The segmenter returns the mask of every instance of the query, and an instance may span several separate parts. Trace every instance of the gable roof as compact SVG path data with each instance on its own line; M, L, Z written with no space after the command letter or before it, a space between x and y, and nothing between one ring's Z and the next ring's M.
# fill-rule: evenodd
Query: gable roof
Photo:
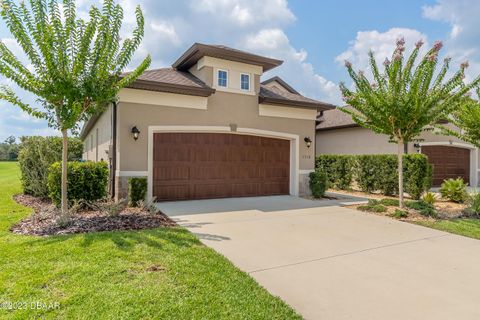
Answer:
M274 68L282 64L284 61L257 55L236 49L221 45L209 45L198 43L194 43L183 55L172 64L173 68L184 71L189 69L200 59L204 56L208 56L232 61L261 66L264 72Z
M268 85L274 82L276 82L282 86L284 88L291 93L295 94L299 94L299 92L298 92L292 87L282 79L278 76L275 76L271 78L266 80L261 83L263 85Z
M302 107L313 108L320 110L330 110L335 108L334 105L305 97L299 93L278 76L276 76L265 81L260 84L259 103L274 104ZM282 89L271 85L272 82L276 82L282 86Z
M133 83L128 87L130 88L147 90L165 92L184 94L200 96L209 96L216 91L207 85L202 81L190 73L176 70L171 68L163 68L159 69L147 70Z
M337 108L333 110L324 111L317 119L318 124L316 128L317 131L323 130L327 130L343 128L355 127L359 126L353 120L349 114L343 112Z

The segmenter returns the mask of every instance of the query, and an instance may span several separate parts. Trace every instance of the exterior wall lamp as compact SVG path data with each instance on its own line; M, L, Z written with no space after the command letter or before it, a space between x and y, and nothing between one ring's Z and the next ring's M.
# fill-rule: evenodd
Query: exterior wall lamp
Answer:
M305 137L304 140L306 144L307 148L310 148L312 141L310 137Z
M131 132L135 141L137 141L139 137L140 131L137 127L138 126L134 126L131 130Z
M420 153L420 147L421 147L419 143L414 143L414 147L417 153Z

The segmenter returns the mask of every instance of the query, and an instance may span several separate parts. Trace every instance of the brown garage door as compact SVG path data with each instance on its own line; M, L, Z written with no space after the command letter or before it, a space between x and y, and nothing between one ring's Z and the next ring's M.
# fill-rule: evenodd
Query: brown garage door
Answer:
M421 151L429 158L429 163L433 165L433 186L440 186L445 179L461 177L466 183L469 183L470 161L470 150L462 148L446 146L422 146Z
M155 133L154 137L153 174L153 194L159 201L172 200L200 199L289 194L290 150L290 142L286 140L244 135L208 133Z

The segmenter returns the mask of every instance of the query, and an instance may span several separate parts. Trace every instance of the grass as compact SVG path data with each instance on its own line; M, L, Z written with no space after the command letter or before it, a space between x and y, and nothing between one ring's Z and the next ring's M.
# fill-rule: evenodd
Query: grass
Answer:
M14 202L11 196L21 192L18 164L0 161L0 319L48 318L52 319L230 319L300 319L300 315L278 298L272 296L249 276L236 268L225 258L201 244L197 238L183 228L161 228L142 231L116 232L106 232L76 235L55 236L44 238L12 234L8 229L11 225L30 214L30 210ZM60 302L60 308L34 310L3 310L1 302L35 302L49 304Z
M417 221L416 223L420 225L448 232L473 238L480 240L480 219L452 219L450 220L424 221Z

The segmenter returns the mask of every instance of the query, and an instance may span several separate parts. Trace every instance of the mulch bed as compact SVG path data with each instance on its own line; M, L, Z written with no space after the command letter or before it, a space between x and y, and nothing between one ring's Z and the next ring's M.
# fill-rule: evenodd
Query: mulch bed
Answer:
M408 217L398 219L404 221L434 221L440 219L452 219L465 217L465 210L468 206L466 204L456 203L439 198L438 197L433 207L437 210L438 216L436 219L431 217L427 217L422 215L415 210L406 208L401 210L408 212ZM339 194L363 197L371 199L378 199L378 200L387 198L392 199L399 199L391 196L385 196L381 194L369 193L369 194L356 190L337 190L332 189L327 191ZM397 207L387 206L387 211L378 213L372 212L368 212L382 216L388 216L392 215ZM345 205L346 208L356 209L360 204ZM412 200L408 197L405 197L405 201Z
M53 235L83 233L105 231L132 230L148 229L160 227L167 227L176 226L176 223L167 216L160 212L153 214L139 208L126 208L117 215L109 215L105 212L92 210L81 210L75 213L65 225L60 225L57 221L58 211L52 203L29 195L18 195L13 198L20 204L34 209L34 214L11 227L11 231L18 234L44 236Z

